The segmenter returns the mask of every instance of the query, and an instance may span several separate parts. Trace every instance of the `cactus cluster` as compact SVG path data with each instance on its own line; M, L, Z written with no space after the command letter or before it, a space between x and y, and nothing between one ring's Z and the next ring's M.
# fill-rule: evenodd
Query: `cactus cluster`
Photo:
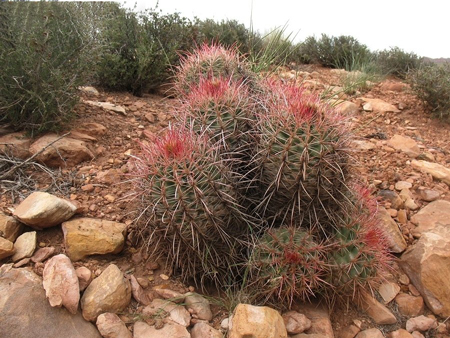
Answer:
M377 278L378 270L386 265L388 258L376 216L376 211L366 193L349 185L349 132L344 119L330 106L300 87L258 77L234 49L228 50L218 45L203 46L183 59L175 77L175 86L179 94L180 103L179 120L153 143L142 148L142 154L135 163L143 204L145 220L140 228L147 247L166 257L184 279L192 278L202 286L209 281L222 285L245 278L250 289L259 291L259 297L265 300L284 300L289 307L294 300L322 296L329 300L339 296L355 296L355 288L365 287Z

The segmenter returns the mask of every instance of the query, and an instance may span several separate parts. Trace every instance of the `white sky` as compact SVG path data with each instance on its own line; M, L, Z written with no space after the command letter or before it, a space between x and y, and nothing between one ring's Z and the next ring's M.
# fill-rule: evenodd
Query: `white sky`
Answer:
M184 16L190 18L197 17L201 19L210 18L219 21L223 19L234 19L249 27L252 21L254 29L262 33L267 32L276 27L282 27L287 23L287 32L296 34L296 41L302 41L307 37L311 35L318 37L323 33L333 36L350 35L367 45L372 51L385 49L390 47L397 46L407 52L413 52L421 56L426 56L434 58L445 57L450 57L450 0L376 0L372 1L362 0L207 0L159 0L159 8L165 13L179 12ZM136 0L137 9L154 8L157 0ZM135 0L127 0L127 6L132 7Z

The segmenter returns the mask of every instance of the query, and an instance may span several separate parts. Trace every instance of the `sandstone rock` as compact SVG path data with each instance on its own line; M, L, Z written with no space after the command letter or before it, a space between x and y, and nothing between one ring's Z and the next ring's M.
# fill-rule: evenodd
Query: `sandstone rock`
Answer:
M51 258L45 265L43 272L43 286L46 292L46 296L48 299L51 306L56 307L64 306L68 311L74 314L77 312L80 294L78 279L74 268L69 258L62 253Z
M420 316L408 319L406 323L406 330L409 332L417 331L421 331L423 332L428 330L432 328L436 328L437 324L436 320L422 315Z
M415 202L413 199L409 198L405 201L404 205L406 209L413 210L413 211L418 209L419 207Z
M13 255L15 251L14 246L14 244L10 241L1 237L0 238L0 260Z
M72 139L74 139L87 142L94 142L98 140L96 138L84 133L74 130L72 130L70 135Z
M387 141L387 145L395 149L396 150L403 152L409 156L415 158L413 157L417 157L420 153L420 150L416 142L416 141L411 138L405 136L399 135L394 135L391 139Z
M75 214L77 207L73 204L65 200L44 192L33 192L15 209L14 216L24 223L38 230L54 226L59 224L69 219Z
M83 317L87 320L91 321L95 321L100 314L108 312L116 313L125 309L131 301L131 287L129 282L123 275L119 268L115 264L111 264L95 279L94 279L86 289L81 299L81 305Z
M144 305L148 305L152 302L152 298L150 294L145 292L135 277L135 276L131 275L130 277L130 281L132 292L133 298L139 303Z
M436 200L439 199L440 195L441 195L439 191L428 189L419 189L418 191L419 197L423 200L427 202L431 202Z
M195 324L191 331L191 338L223 338L223 334L206 323L204 322L200 322Z
M263 338L267 337L274 338L287 338L287 332L281 315L275 310L268 307L262 307L245 304L238 304L234 311L230 325L229 338Z
M22 233L23 229L23 224L19 222L13 217L7 215L1 212L0 213L0 237L2 237L12 242L14 242L21 233Z
M356 149L363 150L371 150L376 148L376 145L369 141L359 140L353 140L352 143Z
M384 336L380 330L375 328L371 328L360 332L357 334L356 338L384 338Z
M96 88L91 86L81 86L77 88L79 89L79 90L86 94L94 96L98 96L100 94Z
M450 202L443 200L438 200L429 204L423 208L417 213L411 217L411 222L417 226L414 230L414 232L419 233L433 229L439 224L444 225L450 225Z
M426 337L419 332L420 331L413 331L411 334L413 338L424 338Z
M154 326L150 326L143 322L138 322L134 323L133 338L191 338L191 336L187 330L184 326L173 323L169 323L165 324L163 328L157 330Z
M441 165L437 163L433 163L422 160L412 160L411 165L416 169L418 169L433 176L434 178L443 182L450 186L450 169Z
M402 209L398 211L397 216L398 222L401 224L407 224L408 219L407 215L406 210Z
M78 278L79 285L80 291L84 291L91 282L92 280L92 274L91 270L85 267L79 267L75 270Z
M5 154L8 156L13 156L24 160L30 157L31 155L29 148L31 144L31 140L23 133L12 133L0 137L0 153Z
M108 102L103 102L87 100L84 100L83 102L92 106L100 107L108 111L113 111L125 116L127 115L126 110L124 107Z
M380 207L378 211L378 216L380 220L380 225L385 235L389 250L395 253L401 253L407 248L407 244L397 224L391 217L384 207Z
M157 295L158 295L164 299L168 299L175 303L180 303L184 302L185 297L186 296L178 292L168 289L157 288L153 288L153 291L155 291Z
M100 183L109 185L114 184L120 182L122 173L121 174L120 170L114 169L111 169L107 170L98 172L96 176L96 180Z
M132 334L127 328L125 324L116 314L112 313L104 313L99 315L96 322L97 328L101 334L105 338L132 338Z
M67 137L64 137L51 145L35 158L40 162L51 167L72 167L84 161L93 159L94 155L87 147L85 142ZM41 137L34 142L30 147L30 151L33 155L37 153L54 141L58 139L59 136L55 134L48 134Z
M101 136L105 134L107 130L106 127L98 123L88 122L84 123L83 123L76 128L75 131L85 134L86 134L92 137L96 137Z
M311 328L307 330L308 337L313 337L310 335L316 335L321 336L325 338L334 338L334 335L332 325L330 319L328 308L323 305L315 304L309 304L303 303L297 305L297 312L304 314L311 322ZM294 336L295 337L306 333L302 333Z
M390 202L393 209L401 209L403 206L403 201L401 197L394 191L388 190L380 190L380 192L378 194L382 199Z
M359 108L355 103L348 101L341 101L336 107L337 110L343 114L348 115L355 114L359 112Z
M388 91L401 92L405 91L408 87L405 83L400 82L396 82L386 81L388 82L384 82L380 85L380 89L384 91Z
M424 301L422 297L418 297L409 295L404 293L400 293L395 299L398 307L399 312L403 315L407 317L414 317L419 315L423 313L424 309Z
M388 334L388 338L413 338L413 336L407 331L403 329L398 329L398 330L391 332Z
M64 308L57 308L51 307L46 298L44 290L42 286L42 279L28 268L23 268L19 269L3 269L0 273L0 292L1 296L0 307L0 337L18 337L40 337L57 338L61 337L68 338L101 338L95 326L83 319L80 313L75 315L71 314Z
M368 98L363 97L362 100L367 103L370 103L371 107L374 112L384 113L388 112L392 112L397 113L401 111L398 108L391 104L380 99L376 99Z
M340 330L338 334L338 338L355 338L356 335L360 332L360 328L357 326L352 324Z
M55 247L44 247L38 249L31 258L31 261L35 262L33 263L38 263L42 262L54 254L55 250L56 250Z
M185 298L185 306L195 319L196 318L202 320L210 321L213 317L213 315L210 306L209 301L200 295L193 293L188 293Z
M386 283L382 283L378 289L379 294L380 294L383 299L384 303L387 304L393 300L396 297L400 290L400 286L396 283L388 282L384 282Z
M373 319L375 323L382 325L389 324L395 324L397 321L396 317L392 313L391 311L369 294L364 292L361 298L361 308Z
M111 253L116 254L122 251L124 245L126 233L127 224L99 219L85 218L77 218L63 223L62 228L64 236L64 242L67 254L73 262L80 260L90 255Z
M150 304L144 308L142 313L145 315L152 316L156 314L161 313L161 311L166 311L169 315L169 319L173 322L182 326L189 327L191 318L189 312L182 306L167 300L158 299L154 299Z
M15 253L12 257L12 262L16 262L24 258L31 257L33 254L36 247L36 233L36 231L28 232L24 233L18 237L14 244Z
M399 181L395 183L395 189L399 191L403 190L404 189L410 189L412 187L412 183L405 181Z
M423 297L425 302L434 313L443 317L450 317L450 227L446 226L438 226L433 229L422 233L421 238L402 255L399 264L407 274L415 287L419 290Z
M284 321L287 332L291 335L301 333L311 328L312 323L311 322L304 314L299 313L295 311L290 311L283 314L282 317Z

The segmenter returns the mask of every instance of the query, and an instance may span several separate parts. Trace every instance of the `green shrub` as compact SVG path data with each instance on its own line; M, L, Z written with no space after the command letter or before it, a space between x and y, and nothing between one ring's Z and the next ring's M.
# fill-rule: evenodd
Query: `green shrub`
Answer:
M408 79L414 92L418 95L417 96L427 104L435 115L441 118L450 118L450 63L437 64L427 63L408 73Z
M358 40L350 36L330 37L323 33L321 37L318 41L315 37L309 37L301 44L299 54L304 63L318 63L324 66L334 68L342 68L349 71L358 70L359 65L366 64L372 57L371 53L367 46L358 42Z
M7 123L15 129L24 129L33 134L51 130L56 130L73 117L73 108L78 100L77 86L81 83L84 63L81 57L83 49L87 47L83 40L75 13L76 3L32 2L21 3L11 2L1 2L0 7L1 18L0 35L0 63L2 67L0 74L0 123Z
M178 13L163 15L155 10L149 10L137 14L117 6L112 9L112 13L105 18L102 37L103 45L98 61L97 70L99 84L107 89L116 90L127 90L138 96L150 90L158 87L170 77L170 68L178 63L179 59L178 51L193 49L193 25L188 19L181 17Z
M386 74L391 74L400 78L404 79L409 71L415 69L419 67L423 60L422 58L418 56L414 53L408 53L404 51L398 47L394 47L387 50L388 49L378 52L376 55L376 59L380 69L380 71Z

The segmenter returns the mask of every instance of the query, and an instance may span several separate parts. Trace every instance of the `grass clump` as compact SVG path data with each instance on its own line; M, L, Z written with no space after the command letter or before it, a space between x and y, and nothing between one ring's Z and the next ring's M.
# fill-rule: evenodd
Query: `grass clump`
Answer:
M444 119L450 119L450 63L438 64L427 63L416 69L408 73L408 80L411 85L412 89L420 99L424 101L428 106L433 114L438 117Z

